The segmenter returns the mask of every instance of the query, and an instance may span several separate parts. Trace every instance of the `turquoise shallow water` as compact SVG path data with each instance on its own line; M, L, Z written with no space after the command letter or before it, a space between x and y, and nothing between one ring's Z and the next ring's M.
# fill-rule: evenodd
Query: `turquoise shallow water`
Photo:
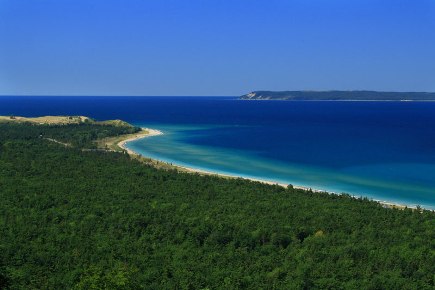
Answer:
M364 196L378 200L413 206L420 205L426 208L433 209L433 204L425 204L420 201L433 193L432 187L425 185L431 183L435 174L435 165L425 164L402 164L398 163L352 166L337 169L318 166L295 164L261 157L256 152L191 144L184 141L194 131L201 130L205 132L212 131L213 126L174 126L137 123L136 125L158 129L164 132L164 135L136 140L128 143L127 147L145 156L177 165L224 174L290 184L337 193L345 192L359 197ZM404 175L422 182L402 182L396 177ZM203 138L207 138L207 134L203 134ZM410 171L411 167L418 170ZM409 192L414 192L410 197Z
M129 144L130 148L147 156L181 165L222 173L292 184L340 193L344 192L358 196L366 196L374 199L435 209L435 102L377 102L243 101L231 97L0 97L0 115L40 116L45 115L85 115L100 120L121 119L134 124L163 130L165 135L136 141Z

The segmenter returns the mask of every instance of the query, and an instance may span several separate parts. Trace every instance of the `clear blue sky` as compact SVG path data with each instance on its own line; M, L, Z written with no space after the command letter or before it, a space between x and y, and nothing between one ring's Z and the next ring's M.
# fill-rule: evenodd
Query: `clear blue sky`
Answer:
M435 91L435 0L271 0L82 0L0 0L0 94L61 95L239 95L252 90L298 90L361 89L399 91Z

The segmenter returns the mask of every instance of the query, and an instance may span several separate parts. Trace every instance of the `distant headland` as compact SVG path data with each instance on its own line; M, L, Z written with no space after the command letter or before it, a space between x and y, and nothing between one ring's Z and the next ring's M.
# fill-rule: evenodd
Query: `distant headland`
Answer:
M311 100L316 101L435 101L435 93L431 92L391 92L369 91L342 91L334 90L332 91L254 91L240 97L240 99L247 100L284 100L307 101Z

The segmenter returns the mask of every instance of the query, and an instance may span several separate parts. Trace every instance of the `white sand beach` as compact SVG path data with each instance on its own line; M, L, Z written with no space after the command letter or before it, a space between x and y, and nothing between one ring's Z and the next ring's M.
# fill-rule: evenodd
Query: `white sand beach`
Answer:
M150 158L151 159L157 162L166 164L174 168L180 169L186 172L202 174L211 175L215 175L224 177L229 178L240 178L263 183L265 184L281 186L287 188L289 184L260 179L227 174L216 172L190 167L170 163L160 160ZM128 148L126 145L129 142L144 138L162 135L165 134L161 131L156 129L146 128L142 128L142 131L135 135L119 142L117 145L124 150L131 156L139 156L149 158L149 157L144 156ZM395 208L400 208L402 209L406 207L411 208L415 207L379 200L374 200L386 207ZM296 189L306 190L310 190L314 192L325 192L331 194L339 194L341 193L333 192L329 191L320 189L297 185L291 185Z
M126 143L140 139L145 138L161 135L163 135L163 132L159 130L148 128L143 128L141 129L143 130L134 136L124 140L120 141L117 145L131 155L141 155L126 147Z

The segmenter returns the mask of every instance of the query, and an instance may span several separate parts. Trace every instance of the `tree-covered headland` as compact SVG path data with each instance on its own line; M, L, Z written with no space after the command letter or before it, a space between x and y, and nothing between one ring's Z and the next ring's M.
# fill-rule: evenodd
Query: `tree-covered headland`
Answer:
M94 148L96 139L137 132L137 128L124 125L84 123L59 125L43 125L9 122L0 124L0 288L9 289L435 289L435 214L429 211L389 209L366 199L355 199L347 195L333 195L263 184L251 181L157 169L121 153L81 149Z

